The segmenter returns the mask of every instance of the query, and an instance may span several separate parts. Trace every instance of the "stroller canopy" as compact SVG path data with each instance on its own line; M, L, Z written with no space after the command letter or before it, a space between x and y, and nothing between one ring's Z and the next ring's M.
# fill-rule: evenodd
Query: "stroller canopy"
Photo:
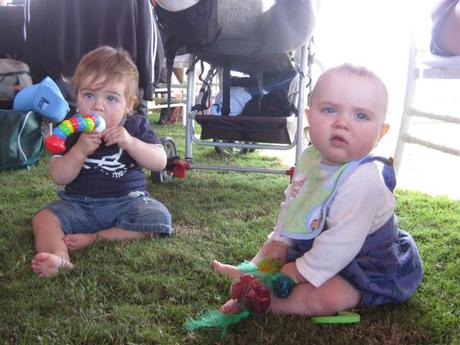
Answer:
M255 65L262 67L264 71L275 71L284 70L287 62L286 55L310 41L315 23L315 7L314 0L253 0L249 1L231 0L201 0L181 11L168 11L167 0L158 1L157 12L161 25L166 31L169 36L186 47L186 51L211 64L220 66L231 60L232 69L246 73L252 71Z

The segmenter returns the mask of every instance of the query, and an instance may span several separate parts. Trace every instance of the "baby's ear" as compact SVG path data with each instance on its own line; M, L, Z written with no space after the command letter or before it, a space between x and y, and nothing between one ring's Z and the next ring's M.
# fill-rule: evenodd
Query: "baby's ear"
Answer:
M381 126L379 136L378 141L384 137L388 131L390 127L391 126L387 123L383 123Z

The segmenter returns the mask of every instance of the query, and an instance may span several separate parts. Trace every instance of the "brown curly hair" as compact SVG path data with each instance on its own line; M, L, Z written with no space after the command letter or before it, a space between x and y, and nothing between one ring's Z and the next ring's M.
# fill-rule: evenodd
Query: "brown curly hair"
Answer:
M77 94L82 85L83 81L89 78L93 81L103 78L105 83L116 81L121 81L126 84L125 95L128 104L132 103L134 108L138 103L138 90L139 74L136 66L127 51L121 48L116 48L108 46L101 46L87 53L80 61L76 69L73 79L73 85Z

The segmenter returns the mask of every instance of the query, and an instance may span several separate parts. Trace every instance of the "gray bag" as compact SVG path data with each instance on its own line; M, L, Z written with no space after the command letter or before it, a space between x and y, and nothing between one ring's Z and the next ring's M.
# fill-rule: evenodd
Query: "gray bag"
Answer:
M0 59L0 109L11 109L15 95L22 89L28 86L32 85L32 80L29 67L26 63L12 59Z

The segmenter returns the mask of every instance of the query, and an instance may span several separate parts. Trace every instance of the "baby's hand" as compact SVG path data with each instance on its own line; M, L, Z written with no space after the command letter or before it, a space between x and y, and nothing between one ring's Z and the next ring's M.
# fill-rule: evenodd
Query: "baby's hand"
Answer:
M77 142L74 147L74 149L78 150L84 155L87 157L93 153L100 146L102 142L102 133L92 132L90 133L81 133L81 134Z
M127 131L124 127L119 126L107 129L103 132L103 137L106 146L109 146L114 144L118 144L123 150L127 150L127 149L131 144L133 142L133 138Z
M307 282L306 281L306 280L299 272L296 267L295 262L291 262L286 264L282 267L281 272L285 274L297 283Z
M257 265L263 259L270 259L277 260L283 264L287 261L286 260L288 250L288 246L282 242L274 240L269 240L271 241L266 242L262 248L256 256L252 261Z

